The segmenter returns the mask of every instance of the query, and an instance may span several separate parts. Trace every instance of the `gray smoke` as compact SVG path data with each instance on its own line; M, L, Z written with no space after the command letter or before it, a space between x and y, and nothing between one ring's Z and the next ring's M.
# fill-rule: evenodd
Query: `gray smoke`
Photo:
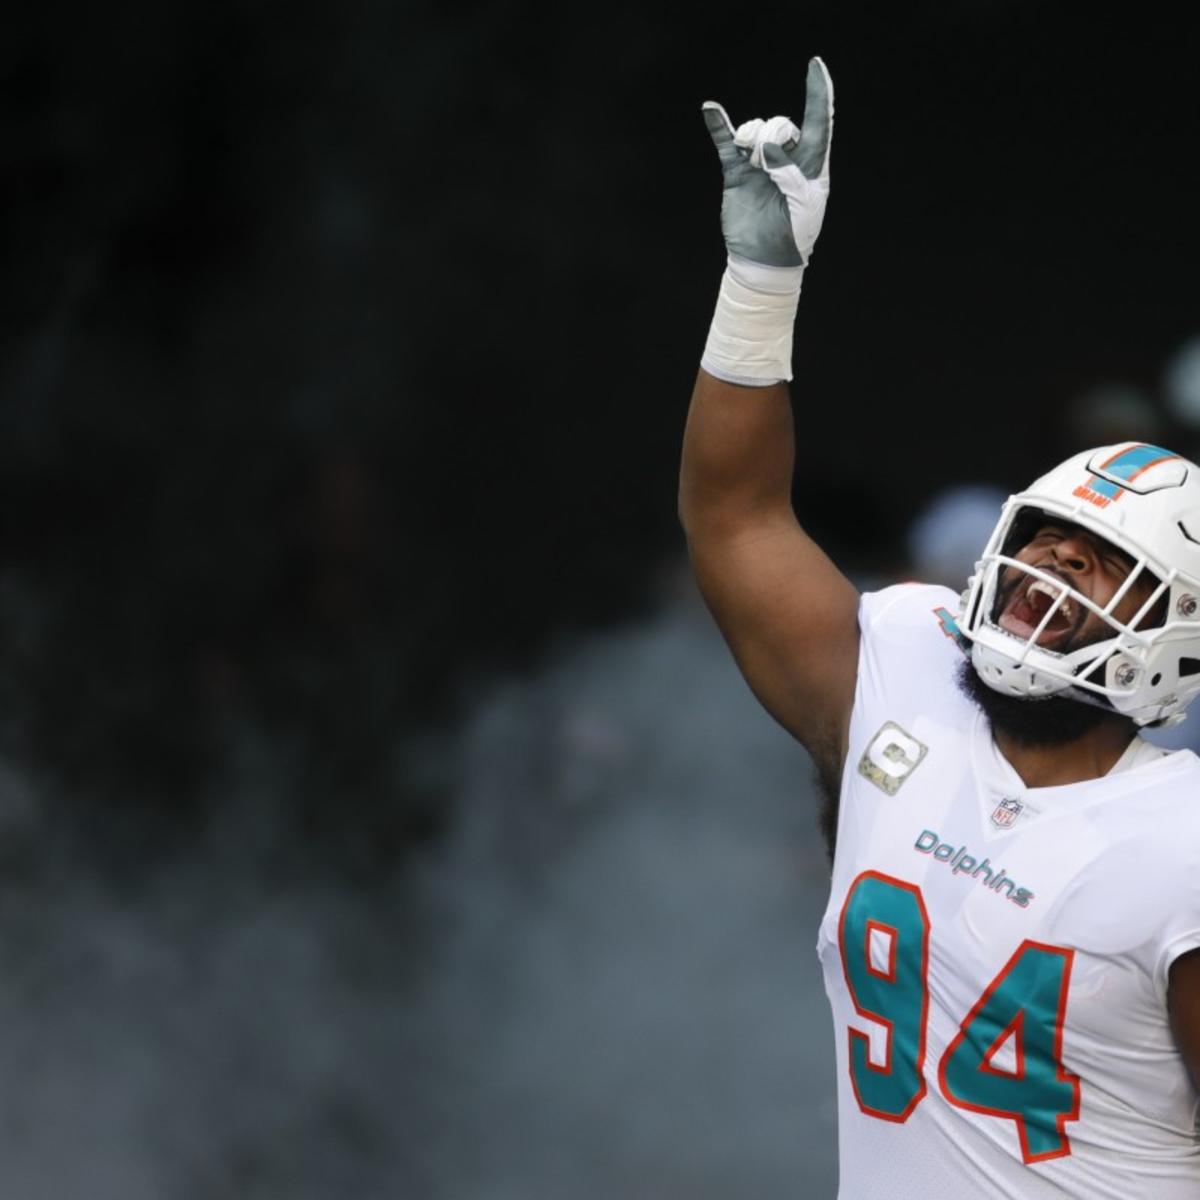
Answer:
M6 887L0 972L0 1195L4 1200L397 1197L415 1200L590 1200L833 1195L835 1174L833 1053L829 1017L812 944L828 885L806 755L757 708L693 592L682 586L651 621L565 644L535 673L482 686L464 726L426 750L427 769L455 780L459 819L451 836L402 881L351 894L332 885L264 883L264 848L293 834L284 818L289 756L251 737L232 777L225 812L186 865L165 873L147 896L124 900L63 864ZM0 825L12 845L35 846L48 835L31 787L14 774L0 780Z

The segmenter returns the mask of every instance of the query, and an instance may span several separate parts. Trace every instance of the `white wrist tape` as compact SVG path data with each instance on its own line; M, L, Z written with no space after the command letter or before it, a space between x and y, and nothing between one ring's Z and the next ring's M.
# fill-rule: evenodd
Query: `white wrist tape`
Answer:
M792 378L791 364L793 329L804 267L772 267L752 262L730 255L721 283L715 311L701 363L705 371L725 381L746 386L766 386Z

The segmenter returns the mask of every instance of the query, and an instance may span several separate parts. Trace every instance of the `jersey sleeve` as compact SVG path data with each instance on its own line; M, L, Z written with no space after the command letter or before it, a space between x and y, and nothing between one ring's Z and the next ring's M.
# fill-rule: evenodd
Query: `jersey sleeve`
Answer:
M1145 949L1144 966L1150 971L1159 994L1166 997L1171 965L1180 956L1192 950L1200 949L1200 820L1189 822L1190 828L1176 831L1171 855L1173 868L1169 900L1157 909L1163 915L1154 937Z
M1195 801L1200 792L1200 762L1189 751L1181 751L1158 764L1136 769L1120 777L1129 783L1129 791L1112 803L1120 803L1125 815L1121 835L1109 839L1089 864L1089 878L1102 883L1105 893L1112 897L1112 909L1102 916L1096 911L1094 937L1118 954L1127 955L1140 973L1150 981L1159 1000L1165 1004L1171 965L1180 955L1200 948L1200 808Z
M1194 926L1186 930L1179 931L1173 935L1161 952L1155 975L1155 985L1163 996L1167 995L1170 967L1177 958L1190 951L1200 948L1200 926Z
M955 619L957 596L946 587L911 583L895 585L861 595L859 610L860 646L854 717L870 721L880 708L908 708L912 703L929 702L931 689L953 688L953 668L962 658Z

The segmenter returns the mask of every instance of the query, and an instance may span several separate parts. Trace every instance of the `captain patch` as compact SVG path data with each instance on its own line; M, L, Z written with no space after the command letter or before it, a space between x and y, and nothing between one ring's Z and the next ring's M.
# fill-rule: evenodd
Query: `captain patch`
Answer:
M907 733L896 724L890 721L885 723L869 743L858 764L858 773L889 795L894 795L927 754L927 747Z

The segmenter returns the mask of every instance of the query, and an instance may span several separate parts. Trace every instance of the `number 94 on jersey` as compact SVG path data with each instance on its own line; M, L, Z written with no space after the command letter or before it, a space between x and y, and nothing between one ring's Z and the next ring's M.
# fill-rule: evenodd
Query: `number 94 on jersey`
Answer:
M1079 1078L1065 1069L1060 1055L1074 951L1025 939L962 1018L938 1065L937 1087L952 1106L1015 1122L1026 1164L1071 1154L1065 1124L1079 1118ZM865 871L851 884L839 918L838 935L843 971L857 1015L882 1028L887 1038L883 1061L873 1060L869 1034L849 1028L849 1070L858 1106L868 1116L904 1123L926 1095L925 1057L929 1002L927 974L931 928L920 887L875 871Z

